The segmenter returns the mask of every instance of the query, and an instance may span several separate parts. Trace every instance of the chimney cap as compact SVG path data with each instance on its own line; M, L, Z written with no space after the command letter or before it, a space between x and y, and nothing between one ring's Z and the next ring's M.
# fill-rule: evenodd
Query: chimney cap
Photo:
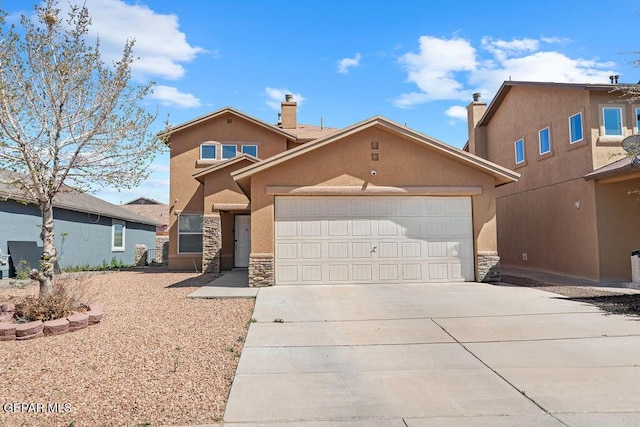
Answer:
M285 94L285 102L293 102L293 95L291 94Z
M481 93L477 92L475 93L473 93L473 102L481 102Z

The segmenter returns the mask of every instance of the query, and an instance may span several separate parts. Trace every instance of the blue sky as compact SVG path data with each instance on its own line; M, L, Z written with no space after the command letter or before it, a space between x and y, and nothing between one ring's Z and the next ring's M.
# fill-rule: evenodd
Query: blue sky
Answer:
M639 82L640 70L630 63L640 57L640 38L635 30L640 27L640 5L635 0L518 2L514 1L325 1L257 1L85 0L94 24L92 31L101 37L105 60L115 59L127 36L138 40L134 51L140 58L134 65L134 81L143 83L153 79L157 84L154 94L144 104L159 115L153 131L160 131L167 116L175 125L228 105L274 124L285 93L293 93L298 103L298 122L342 128L378 114L460 148L467 140L466 107L473 92L481 92L485 101L490 101L503 80L608 83L610 74L620 74L620 82ZM169 190L168 151L158 155L150 168L152 175L135 190L104 189L95 195L117 204L143 195L167 203ZM12 14L33 12L29 2L22 0L4 0L1 7Z

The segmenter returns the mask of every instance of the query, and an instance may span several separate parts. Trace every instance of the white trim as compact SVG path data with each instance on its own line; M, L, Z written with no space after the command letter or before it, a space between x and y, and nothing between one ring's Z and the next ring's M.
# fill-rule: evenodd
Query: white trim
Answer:
M238 148L237 144L235 144L221 143L220 155L220 159L222 160L226 160L231 159L237 156L238 154ZM226 147L234 147L235 151L234 150L234 155L230 157L224 157L224 148Z
M199 160L204 161L210 161L217 160L219 156L218 155L218 151L222 151L219 148L219 143L211 141L205 141L207 142L202 142L199 147ZM215 157L211 158L210 157L206 158L203 158L203 155L202 150L203 146L213 146L215 149Z
M574 144L584 140L585 136L584 134L584 130L583 117L582 112L579 112L569 116L568 120L569 124L569 140L570 144ZM574 141L571 140L572 136L571 135L571 119L576 116L580 115L580 120L581 138Z
M247 154L257 158L259 157L258 152L259 154L259 148L257 144L244 144L242 145L241 146L241 153L243 154ZM255 147L255 155L254 155L250 153L245 153L244 150L245 147Z
M622 138L624 135L624 107L617 105L606 105L601 107L601 113L600 117L601 121L600 126L600 135L607 137ZM617 110L618 112L620 127L620 134L607 134L606 131L605 114L605 110Z
M542 155L547 154L551 152L551 135L550 128L551 127L547 126L538 131L539 143L539 154ZM544 152L542 150L542 143L541 134L544 130L548 130L547 131L549 146L548 150Z
M126 235L126 221L119 220L115 219L112 219L111 242L111 252L124 252L126 245L125 239ZM115 236L116 232L115 228L117 224L122 226L122 246L115 246Z
M521 138L514 142L514 151L515 163L516 165L524 163L526 159L524 142L524 138ZM518 161L518 143L522 143L522 160Z
M482 194L482 187L402 187L380 186L373 186L369 185L365 187L361 186L288 186L266 185L266 194L271 195L294 195L298 196L309 195L346 195L351 196L364 195L387 195L391 196L396 195L433 196L472 196Z

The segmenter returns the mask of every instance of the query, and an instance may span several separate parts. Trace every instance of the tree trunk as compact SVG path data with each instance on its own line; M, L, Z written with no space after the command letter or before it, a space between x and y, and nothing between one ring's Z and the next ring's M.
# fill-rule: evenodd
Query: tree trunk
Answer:
M43 251L41 257L39 271L31 271L39 282L40 286L39 294L41 298L49 295L52 291L54 268L57 256L54 240L54 230L53 207L52 199L40 203L40 207L42 218L42 224L40 237L43 243Z

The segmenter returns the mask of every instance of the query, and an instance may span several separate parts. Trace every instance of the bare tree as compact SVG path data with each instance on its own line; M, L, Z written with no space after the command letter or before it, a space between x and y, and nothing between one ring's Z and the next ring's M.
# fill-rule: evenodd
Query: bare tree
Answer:
M109 66L100 60L99 41L87 42L90 19L87 7L72 6L67 17L63 17L56 0L46 0L44 4L35 7L35 20L22 15L19 28L6 23L7 12L0 11L0 168L13 172L11 183L24 191L25 199L39 206L42 217L41 234L43 249L39 270L31 270L31 277L40 282L40 297L51 292L57 255L54 240L53 202L57 193L64 191L88 191L107 186L132 188L147 176L147 166L162 145L150 131L150 126L156 117L137 104L150 93L152 84L140 86L130 84L133 40L127 41L120 59Z

